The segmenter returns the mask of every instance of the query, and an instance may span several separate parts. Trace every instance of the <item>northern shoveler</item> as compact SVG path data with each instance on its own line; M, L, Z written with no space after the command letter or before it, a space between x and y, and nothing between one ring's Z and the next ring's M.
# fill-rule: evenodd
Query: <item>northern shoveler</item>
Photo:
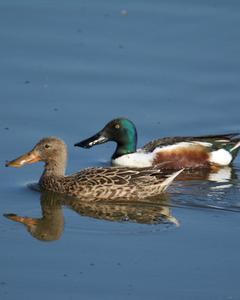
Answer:
M47 137L38 142L31 151L23 155L12 161L6 163L6 166L17 167L21 167L25 165L41 161L45 162L44 171L40 179L39 184L41 189L52 191L76 197L85 198L92 200L128 198L142 198L155 196L165 191L174 179L181 171L173 173L171 172L166 173L156 169L135 169L112 167L104 168L102 167L85 169L79 172L69 176L65 176L65 172L67 159L67 146L62 140L54 137Z
M168 137L155 140L148 143L140 149L136 151L137 141L137 133L136 128L132 121L124 118L120 118L110 121L100 132L91 137L74 145L85 148L89 148L95 145L104 143L109 141L113 141L117 143L117 147L112 157L112 165L134 167L138 168L145 167L149 167L160 163L162 168L169 169L196 168L207 168L227 166L233 161L239 150L240 144L239 134L233 133L229 134L200 136L194 137L190 136L184 137Z

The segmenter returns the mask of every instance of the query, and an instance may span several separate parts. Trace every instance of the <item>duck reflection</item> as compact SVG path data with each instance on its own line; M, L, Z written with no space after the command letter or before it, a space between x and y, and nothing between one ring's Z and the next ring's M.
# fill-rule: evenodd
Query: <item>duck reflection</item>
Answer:
M185 170L181 175L180 182L177 183L174 195L172 194L171 202L172 206L185 208L204 209L224 210L225 211L239 212L240 205L238 196L239 192L239 181L238 179L239 169L230 167L225 167L223 168L217 169L206 172L206 170L194 170L194 172L190 170ZM188 180L188 178L192 178L192 180Z
M127 221L139 223L144 224L149 224L170 223L179 226L179 223L177 219L171 215L171 209L169 205L169 199L167 195L162 195L157 197L152 197L143 201L138 200L129 202L130 201L114 202L99 202L77 201L74 199L66 199L64 204L72 209L76 212L83 216L93 217L94 218L104 220L121 222L122 221Z
M61 237L64 227L64 218L63 214L62 205L57 196L52 192L45 192L41 194L41 201L42 217L40 218L23 217L15 214L4 214L4 216L13 221L21 223L25 225L30 234L34 237L39 240L46 241L52 241L57 240Z
M147 199L143 201L125 201L119 202L87 201L83 199L80 200L75 198L66 197L53 192L43 192L41 195L42 218L23 217L15 214L4 214L4 216L10 220L24 224L30 234L36 239L44 241L54 241L60 238L64 229L64 222L63 207L66 206L82 216L86 216L98 219L118 222L127 221L145 224L160 224L162 223L176 226L180 226L177 219L171 215L171 209L169 205L169 200L167 195L162 195L158 197Z
M193 170L185 170L179 177L178 181L182 181L177 185L177 193L171 193L176 196L170 202L168 194L163 194L157 197L141 200L131 201L105 201L107 202L85 199L79 199L64 196L53 192L44 191L41 195L42 218L23 217L13 214L5 214L4 216L13 221L24 224L31 235L38 240L47 241L54 241L60 238L64 229L64 222L63 207L68 207L82 216L86 216L98 219L118 222L127 221L144 224L167 224L179 226L178 220L172 215L171 206L182 207L190 206L191 207L203 207L207 208L215 205L214 208L229 209L228 205L233 205L229 201L225 204L221 202L221 208L218 202L220 195L226 199L226 194L221 191L227 192L237 179L237 170L230 167L227 167L209 171L205 169ZM39 186L31 183L30 188L39 191ZM190 184L195 181L196 184Z
M176 180L179 181L187 181L198 180L202 180L219 183L230 183L231 180L236 179L237 179L237 174L233 167L227 166L228 167L224 167L220 168L218 167L210 169L206 169L202 168L198 169L187 169L182 172Z

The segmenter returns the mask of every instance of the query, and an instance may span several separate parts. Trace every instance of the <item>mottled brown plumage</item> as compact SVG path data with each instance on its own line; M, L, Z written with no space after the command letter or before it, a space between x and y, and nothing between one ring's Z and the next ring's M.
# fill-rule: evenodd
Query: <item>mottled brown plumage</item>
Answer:
M172 173L155 169L145 168L147 169L132 169L120 167L114 167L104 168L102 167L85 169L79 172L69 176L65 176L65 172L67 157L67 148L64 142L57 138L49 137L41 140L31 151L12 161L7 163L6 166L20 167L26 164L33 163L39 161L45 161L44 171L40 179L39 184L42 190L47 190L80 198L86 198L93 201L107 199L116 199L125 198L129 199L134 198L142 198L155 196L165 191L169 185L180 172Z

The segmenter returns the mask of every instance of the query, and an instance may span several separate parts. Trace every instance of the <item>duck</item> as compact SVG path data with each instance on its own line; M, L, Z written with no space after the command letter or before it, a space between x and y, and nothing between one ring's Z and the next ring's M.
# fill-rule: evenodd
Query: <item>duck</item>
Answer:
M126 118L116 118L107 123L104 128L94 135L75 144L74 146L85 148L89 148L96 145L105 143L109 141L114 141L117 145L115 151L111 158L112 165L139 168L151 167L158 165L165 169L173 169L178 170L183 169L195 169L200 168L215 169L230 165L238 153L240 145L239 133L222 134L216 135L167 137L161 138L151 141L138 150L137 147L137 132L135 124L130 120Z
M141 198L156 196L164 192L180 172L165 172L151 168L146 168L141 170L137 169L130 169L126 167L97 167L87 168L68 176L65 173L67 162L67 147L64 141L55 137L47 137L42 139L34 146L32 150L11 161L5 163L7 167L21 167L25 165L35 163L40 161L44 162L44 170L39 181L40 191L46 191L44 190L55 192L66 195L91 200L106 200Z

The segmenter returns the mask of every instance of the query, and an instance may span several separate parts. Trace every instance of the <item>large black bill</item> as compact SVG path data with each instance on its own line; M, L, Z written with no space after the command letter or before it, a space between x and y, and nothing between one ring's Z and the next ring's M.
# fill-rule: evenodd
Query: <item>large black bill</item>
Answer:
M109 139L102 134L102 132L100 132L98 133L93 136L89 138L79 142L79 143L74 144L74 146L85 148L89 148L95 145L104 143L108 141Z

